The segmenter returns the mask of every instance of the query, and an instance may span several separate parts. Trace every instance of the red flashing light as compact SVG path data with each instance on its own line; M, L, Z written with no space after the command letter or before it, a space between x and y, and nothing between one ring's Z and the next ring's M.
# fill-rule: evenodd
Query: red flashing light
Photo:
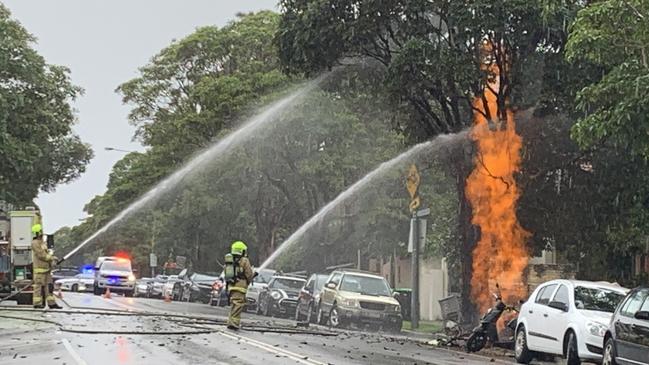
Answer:
M116 258L120 259L130 260L130 255L127 253L122 251L118 251L120 252L115 253L114 257L118 257Z

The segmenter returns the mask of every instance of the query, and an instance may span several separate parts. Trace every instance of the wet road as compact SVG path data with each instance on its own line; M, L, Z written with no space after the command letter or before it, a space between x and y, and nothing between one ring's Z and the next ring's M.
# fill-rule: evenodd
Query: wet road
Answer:
M307 330L314 333L295 333L294 321L244 314L244 325L247 329L235 332L226 329L223 325L227 315L227 309L194 303L165 302L155 299L113 297L108 299L90 294L64 293L65 312L0 309L0 320L0 364L64 364L68 365L97 364L285 364L414 364L467 365L493 363L510 363L503 360L465 354L432 347L419 340L405 336L388 336L351 331L329 332L326 327L312 326Z

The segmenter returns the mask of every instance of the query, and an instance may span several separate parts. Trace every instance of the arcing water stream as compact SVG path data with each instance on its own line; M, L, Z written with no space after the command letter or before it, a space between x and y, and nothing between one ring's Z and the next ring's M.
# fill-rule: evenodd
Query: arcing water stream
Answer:
M217 142L192 159L188 163L165 179L117 215L110 221L67 254L62 260L67 260L90 242L119 222L131 214L137 211L171 188L177 186L181 181L217 158L221 158L229 152L235 144L240 144L267 124L275 120L274 117L286 109L294 106L306 95L319 85L329 74L325 74L307 83L296 91L274 103L245 123L238 129Z
M441 135L430 141L418 144L394 158L381 164L375 169L366 175L361 179L352 185L327 204L289 237L261 264L260 269L264 269L293 245L300 241L306 232L319 224L332 211L352 197L366 189L374 182L385 174L423 152L427 152L432 153L450 144L459 142L467 136L467 132L459 132L461 133L446 135Z

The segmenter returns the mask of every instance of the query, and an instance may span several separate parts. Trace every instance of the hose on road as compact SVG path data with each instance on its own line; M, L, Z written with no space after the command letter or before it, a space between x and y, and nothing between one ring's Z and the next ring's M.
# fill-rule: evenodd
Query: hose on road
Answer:
M221 332L221 329L204 327L199 325L226 326L225 321L195 316L161 313L141 313L115 310L110 312L104 311L55 310L47 311L41 309L0 307L0 311L13 311L26 312L49 313L75 314L88 315L123 316L163 317L180 326L196 329L192 331L125 331L103 330L78 329L66 327L62 324L56 321L43 319L22 317L0 314L0 318L4 318L45 323L56 325L61 331L82 334L103 334L126 335L181 335L204 334ZM330 332L307 330L285 327L275 327L267 326L253 325L251 326L246 326L241 330L265 333L298 334L320 336L337 336L339 333Z
M5 301L25 291L31 287L33 283L33 281L28 281L26 285L23 288L16 292L6 297L0 299L0 303Z

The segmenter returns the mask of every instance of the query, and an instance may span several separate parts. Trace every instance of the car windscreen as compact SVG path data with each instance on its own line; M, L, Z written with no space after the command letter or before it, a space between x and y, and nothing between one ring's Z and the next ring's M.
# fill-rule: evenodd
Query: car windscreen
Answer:
M601 311L606 312L613 313L620 301L624 299L625 295L615 291L602 288L592 288L578 286L574 288L575 303L576 309L585 310Z
M106 261L102 264L101 269L104 270L119 271L123 271L130 272L131 270L131 263L128 261Z
M330 275L317 275L315 278L315 285L314 289L319 292L319 290L320 292L326 283L329 276Z
M81 279L94 279L94 274L78 274L74 277Z
M253 281L257 283L267 283L271 280L274 273L273 271L258 271L259 275L254 278Z
M352 275L346 274L343 279L340 290L359 293L367 295L380 296L390 296L390 290L387 284L383 278Z
M304 280L287 279L281 278L276 278L269 286L274 289L291 290L300 290L303 286L305 282Z
M191 278L192 281L205 282L210 282L212 283L217 280L217 277L213 276L206 275L202 274L194 274Z

